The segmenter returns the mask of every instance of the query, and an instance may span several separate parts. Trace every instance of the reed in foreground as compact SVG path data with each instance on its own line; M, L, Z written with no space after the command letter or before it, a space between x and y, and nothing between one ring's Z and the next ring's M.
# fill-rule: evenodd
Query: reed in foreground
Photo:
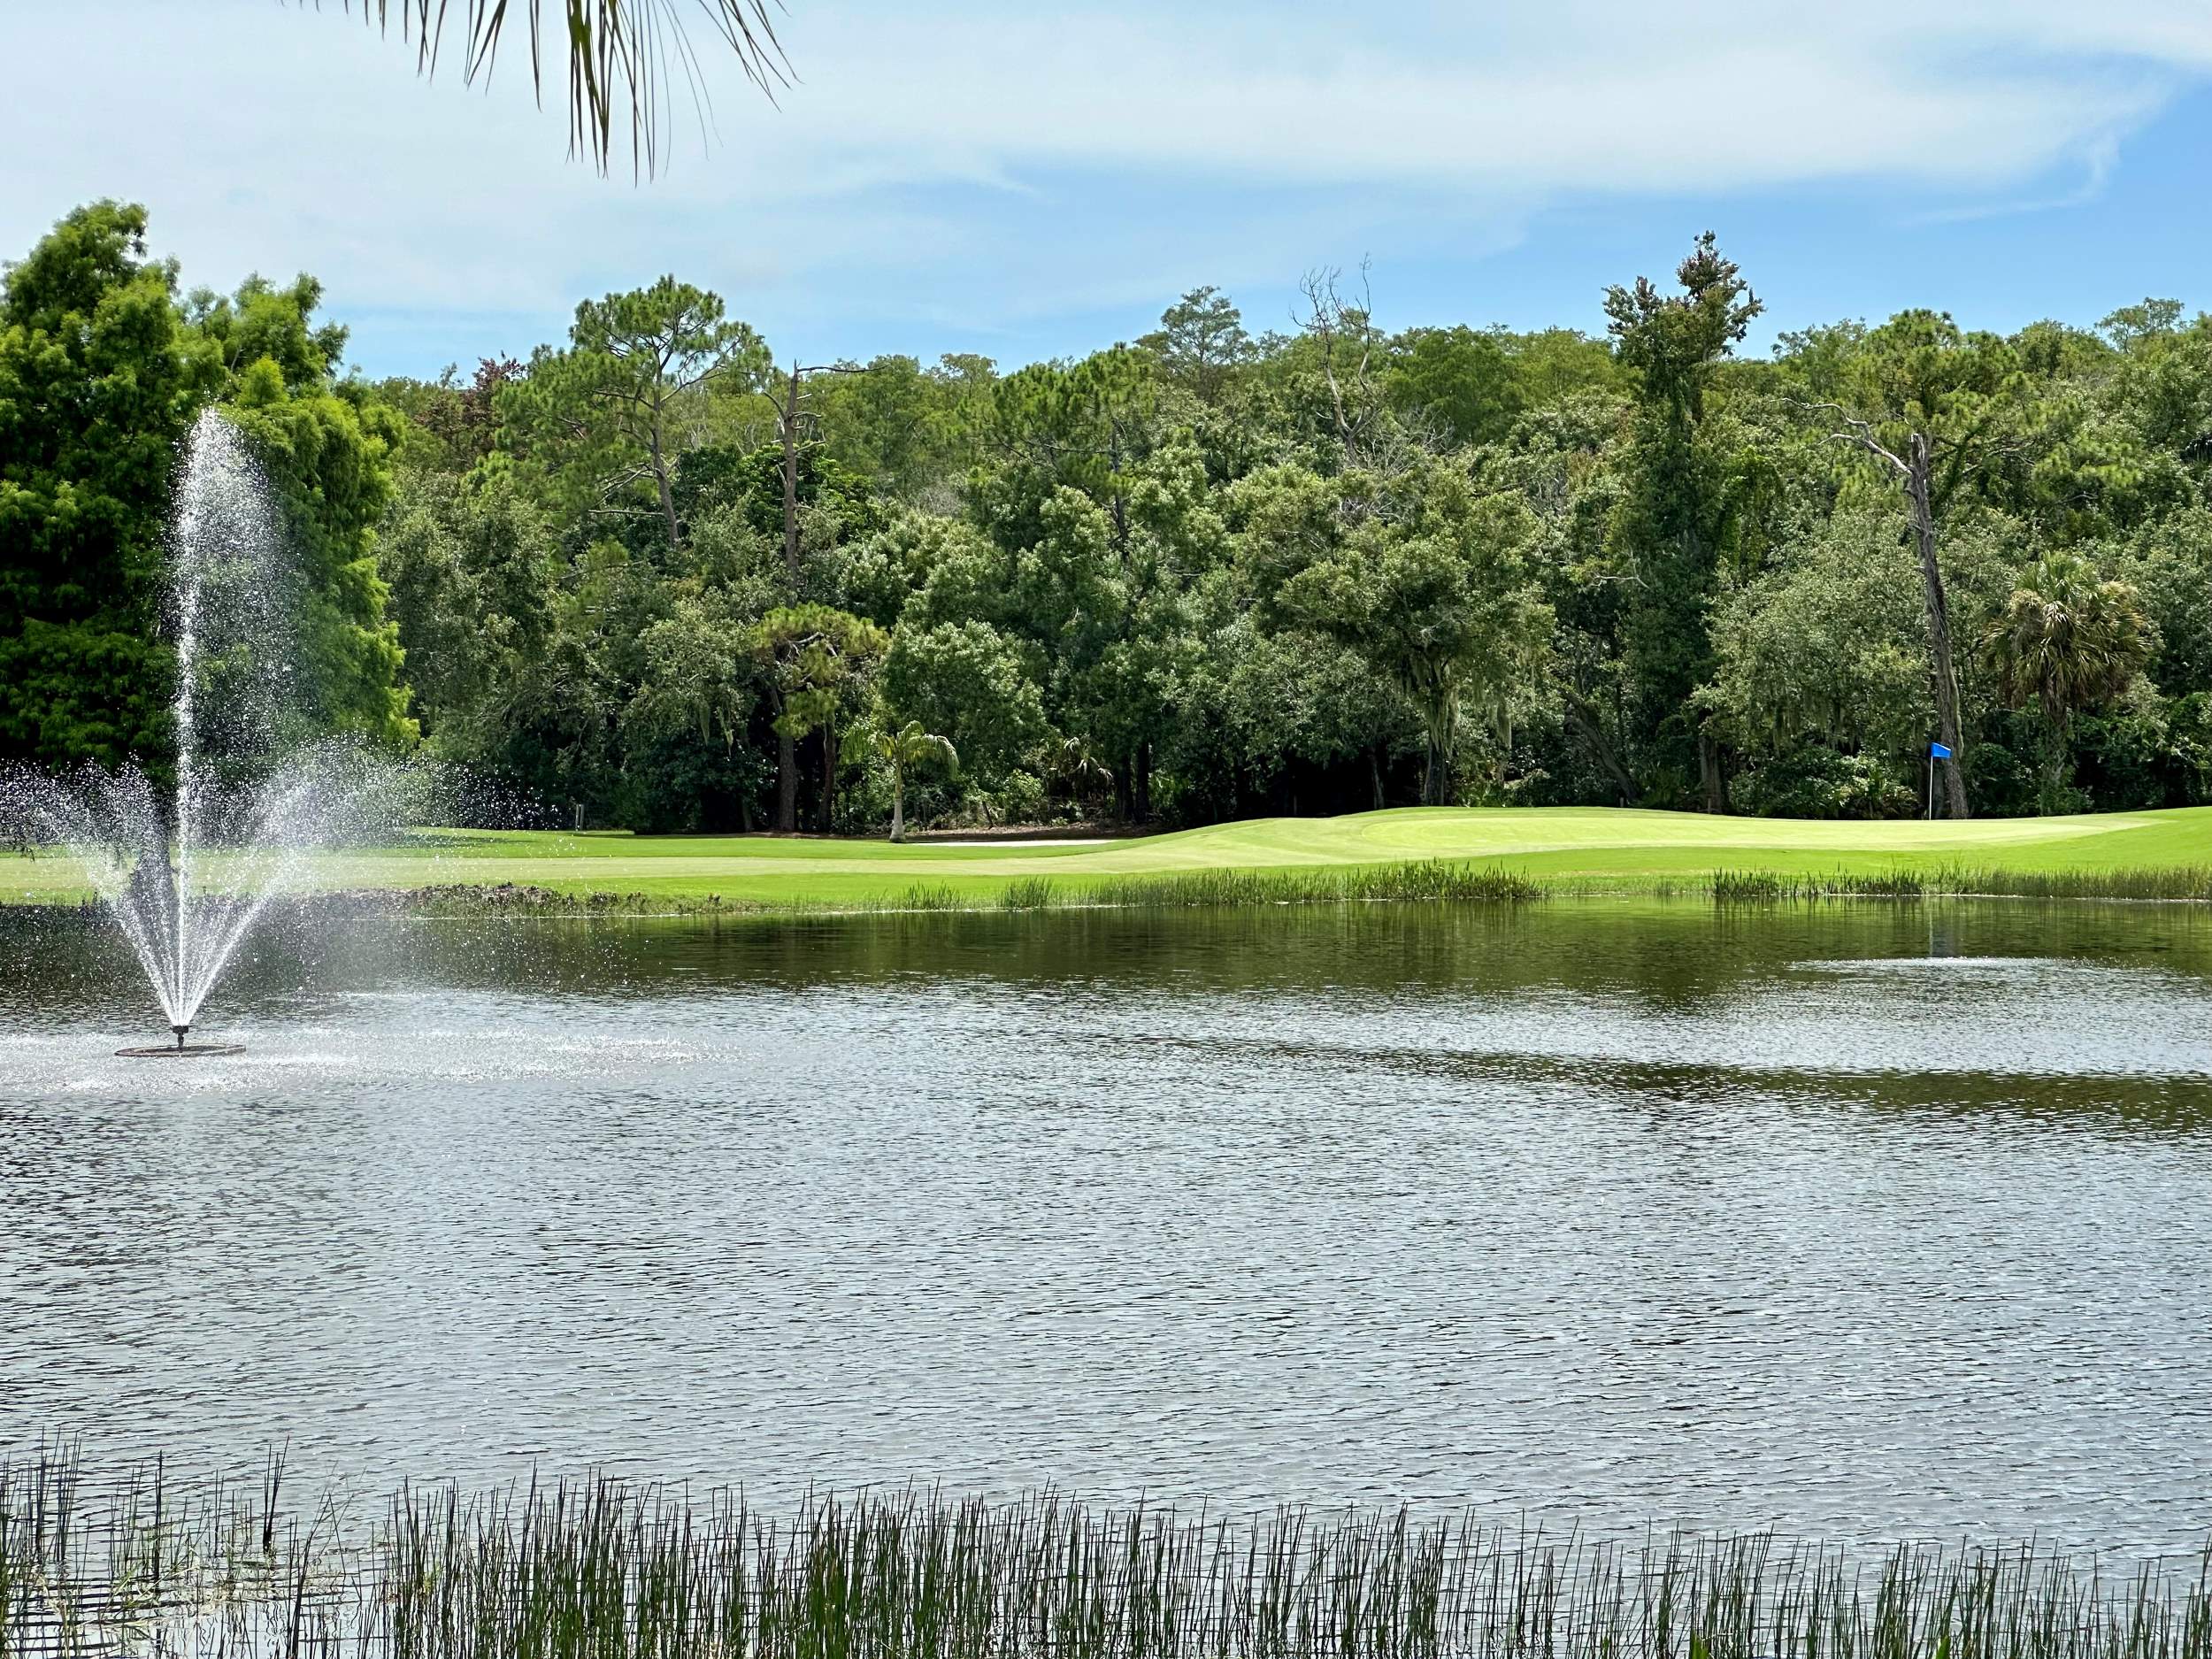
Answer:
M1627 1543L1564 1538L1401 1510L1318 1515L1294 1507L1243 1517L1083 1506L1050 1494L1002 1504L911 1491L813 1496L783 1515L756 1510L729 1494L692 1501L664 1488L595 1479L466 1495L451 1487L403 1490L363 1519L289 1514L280 1502L275 1471L257 1487L178 1493L156 1467L95 1486L65 1457L0 1467L0 1655L381 1655L395 1659L2212 1659L2212 1558L2123 1570L2033 1548L1907 1547L1862 1555L1770 1535L1656 1534Z

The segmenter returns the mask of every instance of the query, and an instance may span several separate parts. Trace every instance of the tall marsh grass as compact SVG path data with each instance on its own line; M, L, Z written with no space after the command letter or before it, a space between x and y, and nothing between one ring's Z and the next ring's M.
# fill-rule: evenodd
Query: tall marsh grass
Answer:
M2212 865L2029 872L1967 867L1948 868L1928 879L1924 890L1962 895L1985 895L2048 899L2096 899L2133 901L2212 901Z
M1198 871L1088 879L1026 876L995 887L918 881L894 894L845 901L726 901L718 896L601 893L569 895L534 886L444 887L381 895L374 904L436 918L503 913L580 917L676 914L719 916L975 911L1033 912L1104 908L1156 910L1375 903L1461 902L1517 905L1558 896L1687 898L1736 904L1848 899L1915 900L1944 897L2212 902L2212 866L2027 872L1969 866L1817 875L1726 869L1674 876L1541 878L1494 864L1440 859L1367 865Z
M1837 872L1824 876L1786 875L1769 871L1715 870L1708 879L1712 897L1719 902L1761 902L1834 898L2013 897L2047 900L2212 902L2212 865L2032 872L1972 866L1946 866L1923 872L1900 870L1870 873Z
M1127 908L1207 908L1299 904L1464 902L1512 903L1532 902L1544 896L1542 885L1516 870L1462 861L1433 860L1375 865L1270 871L1228 870L1109 879L1075 891L1074 902Z
M1468 863L1440 860L1339 868L1199 871L1061 882L1043 875L1013 879L987 896L942 886L917 884L898 896L869 908L902 911L987 910L1019 912L1091 909L1195 909L1318 904L1441 902L1525 902L1545 896L1541 885L1516 871Z
M1863 1554L1766 1535L1657 1534L1627 1544L1394 1510L1320 1515L1294 1507L1243 1517L1088 1507L1050 1494L1002 1504L911 1491L812 1496L779 1515L724 1493L693 1500L672 1489L598 1479L465 1494L452 1486L408 1487L359 1521L283 1515L273 1481L262 1491L166 1491L158 1468L106 1484L94 1501L67 1459L0 1467L0 1655L152 1654L207 1659L350 1655L362 1659L2212 1659L2212 1579L2205 1559L2119 1570L2033 1547L1909 1546Z

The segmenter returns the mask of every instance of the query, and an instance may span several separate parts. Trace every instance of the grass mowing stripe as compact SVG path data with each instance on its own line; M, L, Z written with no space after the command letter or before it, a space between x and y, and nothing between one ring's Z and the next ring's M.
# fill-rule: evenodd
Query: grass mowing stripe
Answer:
M791 911L896 907L908 893L943 886L987 908L1005 891L1043 878L1062 887L1145 879L1265 872L1320 874L1428 862L1509 868L1556 891L1581 885L1632 895L1703 884L1714 871L1759 872L1804 884L1908 876L1941 883L1949 871L2003 872L2012 888L2037 877L2116 887L2127 876L2212 867L2212 807L2015 820L1840 822L1755 819L1619 809L1403 809L1333 818L1254 820L1094 845L1051 846L1015 841L973 846L806 839L427 831L403 845L331 853L314 860L307 879L319 890L398 891L440 887L540 887L566 895L640 894L662 903ZM0 856L0 902L71 902L86 893L81 872L66 858Z

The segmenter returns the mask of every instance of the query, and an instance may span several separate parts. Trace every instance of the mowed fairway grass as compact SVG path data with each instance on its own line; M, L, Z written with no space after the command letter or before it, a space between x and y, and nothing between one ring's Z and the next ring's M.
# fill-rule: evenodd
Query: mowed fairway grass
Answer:
M1130 879L1218 872L1329 872L1439 859L1511 871L1559 893L1648 893L1700 885L1715 872L1763 872L1791 879L1909 873L1934 880L1992 872L2092 878L2154 871L2212 870L2212 808L1961 823L1801 821L1601 808L1404 809L1328 818L1267 818L1094 845L953 845L806 838L642 836L610 833L419 831L395 848L318 856L306 885L326 890L401 892L432 887L532 887L577 898L606 894L685 907L704 903L775 910L895 907L923 892L934 902L995 904L1011 885L1048 882L1056 901L1079 902L1086 889L1109 891ZM13 903L67 902L87 896L81 875L67 858L0 857L0 894Z

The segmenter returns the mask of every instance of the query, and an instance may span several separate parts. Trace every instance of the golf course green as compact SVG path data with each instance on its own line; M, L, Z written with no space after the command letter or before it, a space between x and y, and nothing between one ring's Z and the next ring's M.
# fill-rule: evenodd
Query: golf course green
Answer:
M1713 873L1770 874L1789 881L1909 875L1973 891L1977 876L2053 877L2081 895L2131 893L2153 872L2201 872L2212 885L2212 808L1966 822L1787 820L1617 809L1414 809L1334 818L1252 819L1174 833L1076 844L1006 841L983 844L769 837L641 836L622 833L419 830L395 847L318 856L304 885L324 890L404 892L429 888L533 888L576 898L608 894L637 900L765 910L881 908L922 894L933 902L997 903L1013 884L1045 882L1069 900L1145 879L1244 872L1294 877L1438 860L1509 871L1552 891L1638 894L1708 886ZM68 902L88 895L77 865L61 856L0 857L0 895L13 903Z

